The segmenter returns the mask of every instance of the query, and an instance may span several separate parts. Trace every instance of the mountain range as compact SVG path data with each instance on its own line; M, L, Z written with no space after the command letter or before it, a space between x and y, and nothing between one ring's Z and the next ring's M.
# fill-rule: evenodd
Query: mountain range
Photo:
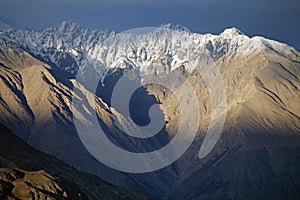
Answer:
M300 199L300 176L300 103L300 53L288 45L261 37L249 37L234 27L227 29L218 35L194 33L182 26L173 24L164 24L156 29L138 29L120 34L106 30L90 30L71 22L65 21L55 27L45 29L41 32L10 28L0 31L0 123L7 127L22 140L31 146L64 162L82 172L96 175L105 181L118 186L135 188L162 199ZM134 152L157 150L170 142L179 128L178 122L190 111L180 110L180 104L173 92L159 85L149 84L139 88L129 106L134 121L141 125L146 125L150 122L148 110L154 104L159 104L165 123L164 127L157 136L144 140L128 136L117 127L117 122L126 126L132 123L110 102L114 87L126 71L132 71L132 80L145 80L177 72L181 74L190 84L197 98L201 118L195 139L191 147L175 162L161 170L140 174L120 172L104 165L93 157L81 141L74 122L74 116L82 124L90 124L90 113L96 112L99 122L110 139L117 145ZM226 117L221 137L206 158L198 159L198 153L212 118L212 106L209 90L204 79L190 63L189 59L198 57L199 49L205 51L214 62L220 73L226 93ZM84 109L79 109L73 106L74 98L88 103ZM99 84L95 91L84 81L99 79ZM191 115L184 121L192 121L196 119ZM170 84L174 84L180 79L174 79ZM74 93L74 87L80 94ZM77 78L80 73L81 80Z

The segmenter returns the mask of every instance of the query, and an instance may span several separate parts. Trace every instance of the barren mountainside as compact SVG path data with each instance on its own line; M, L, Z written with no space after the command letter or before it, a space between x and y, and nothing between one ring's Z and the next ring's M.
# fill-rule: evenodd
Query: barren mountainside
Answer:
M82 173L80 172L54 157L41 152L33 148L12 133L4 126L0 124L0 145L1 149L0 156L0 198L4 199L85 199L154 199L150 195L142 193L130 188L117 187L110 184L93 175Z
M288 45L260 37L249 37L235 28L227 29L219 35L194 33L179 25L166 24L150 32L135 34L131 32L120 34L111 31L91 30L70 22L63 22L59 25L40 32L10 29L0 31L0 122L28 144L67 163L81 171L91 173L114 185L134 187L161 198L170 199L261 199L273 197L273 199L298 199L300 184L299 164L300 142L300 53ZM140 140L128 136L116 126L116 120L125 126L132 123L117 109L112 106L110 100L113 88L123 73L132 69L132 80L144 81L154 76L164 76L177 71L190 83L197 98L200 116L199 127L194 143L182 157L171 165L161 170L144 174L123 173L107 167L96 160L86 149L80 140L74 124L74 112L82 124L90 124L90 113L96 112L99 122L111 140L117 145L135 152L158 149L170 142L178 130L180 121L183 114L178 101L172 91L155 84L146 85L137 91L130 106L134 121L142 125L149 123L148 109L153 104L159 103L166 124L159 134L147 140ZM226 94L226 118L221 137L216 145L207 157L199 159L198 154L211 118L211 101L209 91L202 76L190 62L189 58L197 58L200 48L208 53L220 72ZM97 77L100 81L96 93L75 77L80 72L86 80ZM84 110L72 106L72 97L88 103ZM190 115L188 121L195 120L194 116ZM174 35L169 33L170 28L174 31ZM81 92L74 94L74 88Z

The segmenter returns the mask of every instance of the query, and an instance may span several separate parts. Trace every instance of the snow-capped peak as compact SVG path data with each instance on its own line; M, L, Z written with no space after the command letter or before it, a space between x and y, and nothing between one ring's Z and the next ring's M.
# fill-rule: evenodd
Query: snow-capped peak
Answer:
M67 21L63 21L56 27L63 29L68 29L73 27L77 27L78 25L78 27L80 26L75 23L71 21L65 20Z
M166 23L162 24L158 27L165 28L171 30L178 31L191 32L189 29L181 25L173 23Z
M88 29L80 26L81 25L79 25L71 21L62 21L62 22L57 25L57 26L49 28L48 28L44 31L50 31L48 30L52 31L59 32L64 34L75 33L75 34L79 32L81 32L81 30L83 30Z
M222 35L233 35L231 36L245 35L243 32L238 29L234 27L230 28L228 28L224 30L221 34Z

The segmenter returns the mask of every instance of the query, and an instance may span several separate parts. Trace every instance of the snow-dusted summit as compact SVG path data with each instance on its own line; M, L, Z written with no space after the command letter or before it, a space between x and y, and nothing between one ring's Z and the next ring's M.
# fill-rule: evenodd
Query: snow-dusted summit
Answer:
M192 57L196 57L199 53L200 49L206 49L211 57L215 60L232 51L236 52L236 55L258 51L264 48L278 49L285 54L292 54L296 51L292 48L284 44L258 37L250 38L234 27L227 29L219 35L193 33L188 29L180 25L174 24L162 24L160 27L142 35L137 35L131 34L129 30L124 34L118 34L112 31L106 30L91 30L80 26L70 21L64 21L55 27L45 29L41 32L22 30L4 30L0 32L0 45L6 45L12 43L18 44L33 55L45 62L56 66L75 75L80 68L93 67L100 75L104 75L109 70L117 68L123 68L130 67L138 71L142 74L156 73L150 65L153 63L160 65L159 69L154 70L168 72L177 68L180 64Z
M172 23L163 23L165 24L161 24L159 27L168 29L176 31L178 31L191 32L190 29L187 28L181 25Z

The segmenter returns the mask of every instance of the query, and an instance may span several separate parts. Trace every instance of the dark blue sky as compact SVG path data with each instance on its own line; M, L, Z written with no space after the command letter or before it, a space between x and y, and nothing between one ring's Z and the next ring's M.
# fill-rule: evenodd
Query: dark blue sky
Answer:
M227 27L236 27L248 35L260 35L290 44L300 50L300 0L171 0L66 0L0 0L0 19L13 25L20 27L25 27L40 30L47 27L56 25L63 20L71 20L85 27L101 29L110 29L119 32L138 27L156 26L162 23L170 22L184 25L193 31L204 33L208 32L215 33L219 33Z

